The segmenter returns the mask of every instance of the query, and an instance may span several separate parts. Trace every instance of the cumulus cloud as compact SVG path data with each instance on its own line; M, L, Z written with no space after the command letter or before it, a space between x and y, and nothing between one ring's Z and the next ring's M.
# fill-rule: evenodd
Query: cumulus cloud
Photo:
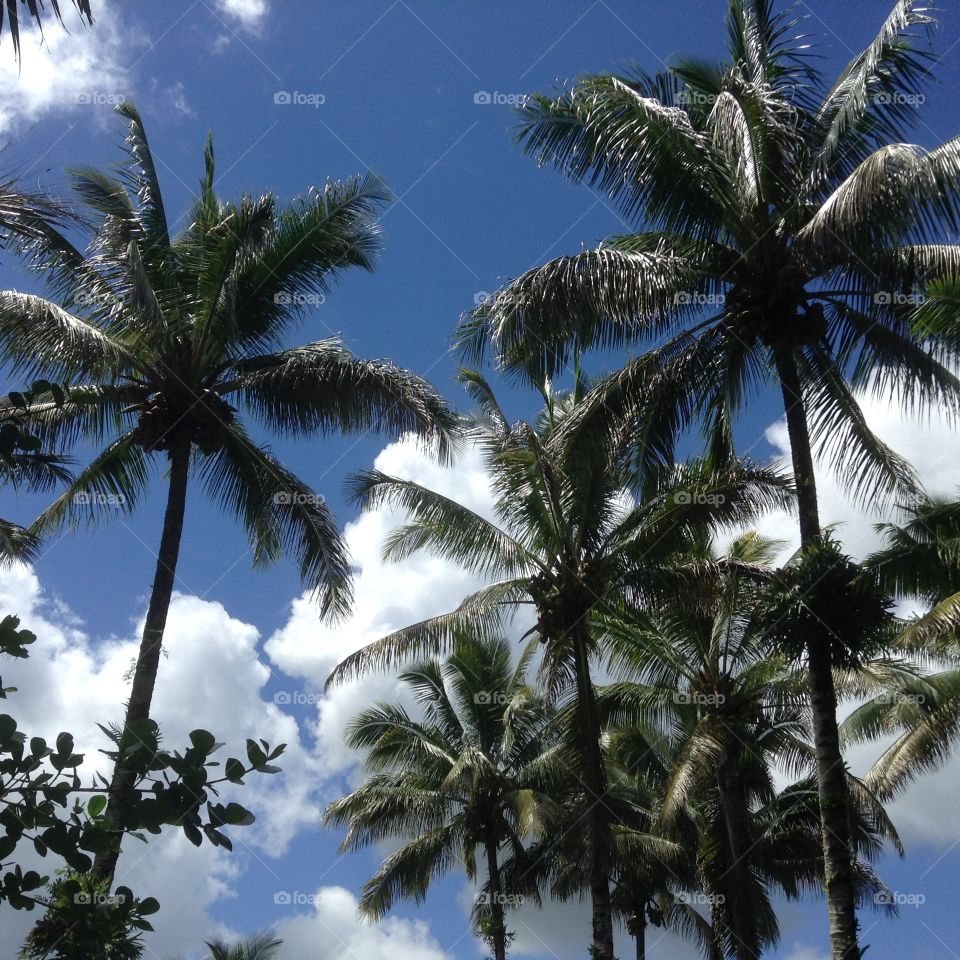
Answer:
M870 428L893 449L912 463L929 493L938 496L956 496L960 474L960 447L955 440L955 428L936 412L922 421L905 415L895 400L861 394L859 400ZM919 844L936 846L953 842L960 833L960 810L952 799L960 769L960 758L956 758L936 774L921 777L903 796L889 807L892 818L908 847ZM861 559L880 546L881 541L874 524L898 519L892 505L880 502L863 507L851 503L849 492L841 486L827 462L817 464L821 520L825 524L837 524L837 534L851 555ZM781 555L783 560L798 547L797 519L785 513L770 513L756 525L764 535L785 541L787 545ZM864 774L892 740L857 745L846 752L854 773ZM780 458L789 463L790 448L785 422L781 420L769 427L765 434ZM849 703L843 712L849 712L854 706Z
M248 29L253 29L260 25L268 12L269 7L268 0L217 0L217 8L229 16L235 18L243 26Z
M929 493L941 496L956 495L960 481L960 448L954 438L954 428L940 415L933 413L928 419L921 421L905 416L896 400L861 394L859 400L870 428L893 449L913 464ZM864 508L851 502L850 491L842 486L828 463L821 461L816 465L822 524L838 524L837 534L853 556L861 558L879 546L880 540L874 528L875 523L896 519L892 505L878 501ZM785 513L770 513L756 525L763 534L788 542L784 555L788 555L798 546L797 519ZM783 463L789 463L790 448L785 421L781 420L767 428L766 437Z
M0 54L0 83L5 94L0 105L0 138L5 138L23 126L53 114L88 123L107 119L112 106L133 94L133 82L125 63L132 59L130 52L142 40L128 28L120 28L127 19L120 16L116 4L100 0L96 24L90 27L68 17L69 34L54 22L48 23L43 32L25 20L21 32L21 63L15 62L6 38Z
M284 941L283 956L295 960L406 960L445 960L447 955L430 933L426 923L390 918L375 925L357 918L357 898L343 887L326 887L310 896L312 910L282 921L276 927L277 936Z
M180 833L169 831L146 846L128 840L118 868L118 878L144 895L156 895L162 904L154 949L176 952L203 941L218 929L209 919L208 907L230 893L245 868L270 869L269 860L284 853L291 839L303 828L318 823L319 805L315 797L316 764L300 737L296 721L259 696L271 673L257 655L258 630L229 616L222 605L178 595L171 608L153 713L170 747L184 745L191 729L207 727L226 743L222 756L243 755L245 738L264 738L272 744L289 743L281 777L249 777L246 786L227 791L259 816L255 826L232 832L237 852L233 855L210 847L194 848ZM137 640L130 638L91 639L70 613L45 593L35 573L25 566L5 570L0 585L0 615L15 614L39 637L28 661L3 664L4 684L19 688L8 707L25 731L51 739L62 730L71 730L85 759L84 778L94 770L107 773L109 762L98 752L105 744L96 724L120 720L129 685L126 676L136 654ZM17 944L30 918L16 917L5 925L0 940L11 947ZM50 861L37 864L48 872Z
M345 534L356 569L354 613L347 622L330 626L319 624L315 604L305 595L294 601L288 623L268 639L264 649L273 664L289 676L305 681L310 689L319 690L334 666L348 655L393 630L454 608L464 597L480 585L478 578L424 552L400 564L385 564L380 554L387 536L403 517L392 509L377 509L362 515L346 527ZM387 446L375 460L375 469L413 480L454 498L485 516L492 517L493 495L478 452L470 450L456 467L442 467L427 456L411 438ZM395 699L403 694L394 678L379 673L336 687L327 696L318 698L316 727L317 751L329 775L350 768L357 760L343 743L344 727L360 709L380 699Z
M827 955L818 949L803 945L795 945L786 956L785 960L828 960Z

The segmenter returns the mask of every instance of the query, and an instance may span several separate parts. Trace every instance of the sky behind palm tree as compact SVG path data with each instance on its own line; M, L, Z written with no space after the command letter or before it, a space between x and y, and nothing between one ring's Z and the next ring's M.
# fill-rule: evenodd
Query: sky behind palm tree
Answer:
M33 30L22 31L23 67L15 65L7 35L0 42L2 169L60 190L65 166L113 163L122 129L110 106L129 96L137 103L147 124L172 220L185 213L202 169L202 145L208 129L215 133L223 197L272 189L289 198L321 180L375 168L399 197L384 219L386 250L375 274L351 276L309 315L290 342L340 333L358 356L387 356L429 378L463 407L448 343L458 315L503 281L553 256L577 251L624 226L604 199L537 167L511 144L511 106L526 93L548 90L564 78L636 62L655 70L679 53L722 54L724 0L461 2L442 0L178 0L134 5L98 0L92 29L66 10L69 36L51 23L42 49ZM389 681L374 678L324 701L310 687L338 657L415 614L439 611L464 594L470 578L430 560L377 578L376 547L389 523L384 513L361 519L347 533L369 580L357 586L361 613L341 632L313 628L292 564L251 572L242 531L196 493L189 502L177 608L159 707L172 732L207 724L215 731L251 730L272 741L299 736L303 748L290 758L288 783L261 818L262 847L244 846L226 863L164 841L158 880L164 911L190 918L161 930L164 949L184 951L213 934L206 917L242 932L284 921L291 960L319 942L364 953L479 956L468 931L469 896L458 878L440 884L423 911L401 908L396 916L429 923L429 933L402 921L372 931L353 922L350 894L372 870L374 855L337 860L337 836L319 831L317 817L351 763L332 730L369 696L393 689ZM0 573L0 608L43 620L47 645L16 679L24 694L72 674L54 710L37 711L37 722L72 728L118 717L123 674L152 573L161 502L157 496L137 516L51 544L32 572ZM951 900L960 875L960 831L951 832L949 790L943 804L917 800L909 860L888 865L890 886L928 899L866 933L874 957L944 957L960 935ZM344 522L353 516L343 497L343 479L381 454L383 440L371 438L276 443L276 452L332 502ZM873 37L892 0L810 0L797 6L814 41L823 41L828 76ZM931 146L957 133L956 91L960 82L960 15L947 7L936 41L942 82L919 108L916 141ZM517 951L565 960L579 951L586 915L569 908L520 926ZM785 913L782 959L815 960L822 908L815 904ZM947 457L957 441L898 427L888 418L922 468L948 480L960 463ZM764 432L778 418L775 396L740 425L740 443L758 458L777 452ZM481 510L490 498L475 459L439 480ZM441 473L406 446L390 447L384 467L419 471L425 481ZM0 495L0 515L28 521L46 501ZM0 288L35 289L35 281L1 253ZM498 389L515 416L530 416L539 404L534 394ZM296 835L291 852L274 861L263 851ZM206 869L237 898L201 884ZM185 885L162 879L180 869L198 877ZM932 780L922 781L910 797L938 795ZM846 528L858 537L869 529L861 520ZM4 379L3 392L25 386Z

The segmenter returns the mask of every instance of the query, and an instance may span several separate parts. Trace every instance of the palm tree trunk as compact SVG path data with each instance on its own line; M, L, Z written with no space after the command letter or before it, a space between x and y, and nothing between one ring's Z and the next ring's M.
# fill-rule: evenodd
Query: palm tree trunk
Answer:
M494 950L494 960L506 960L506 929L498 859L498 846L495 840L487 840L485 844L488 872L488 884L490 892L492 921L490 934Z
M640 910L633 916L632 931L635 940L636 956L636 960L645 960L646 956L645 938L647 923L643 905Z
M590 807L588 816L590 844L589 881L592 903L593 960L614 960L613 922L609 881L611 861L609 830L609 820L606 803L606 780L601 745L601 728L590 673L585 621L581 618L573 628L576 662L576 683L578 700L581 709L584 759L583 781L587 790Z
M154 580L125 716L125 727L136 721L148 719L158 670L163 636L174 586L185 513L188 482L190 447L171 452L168 495ZM122 841L123 813L134 785L133 774L118 760L114 768L105 815L118 838ZM93 867L96 879L112 882L119 854L119 842L116 849L98 854Z
M848 810L849 796L837 724L837 704L833 676L829 639L822 634L811 635L808 645L808 664L824 859L824 882L829 914L832 960L860 960ZM813 458L807 418L796 361L790 351L777 352L776 363L784 404L798 496L801 549L809 549L821 534Z
M741 777L737 742L731 739L726 746L727 756L718 776L718 789L726 836L727 858L726 868L720 889L724 896L723 906L719 912L723 915L734 942L733 954L739 960L760 960L760 947L748 893L751 883L749 853L753 846L746 820L747 805Z

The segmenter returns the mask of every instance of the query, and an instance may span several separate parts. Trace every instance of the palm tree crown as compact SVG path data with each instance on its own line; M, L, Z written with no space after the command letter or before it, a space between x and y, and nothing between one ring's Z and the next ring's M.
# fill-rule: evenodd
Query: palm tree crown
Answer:
M548 804L541 787L549 781L551 746L545 731L548 713L527 684L526 671L532 649L513 668L507 641L461 641L447 662L427 661L407 669L400 678L414 694L423 719L413 719L401 705L380 704L359 715L349 726L348 745L366 751L366 765L372 775L357 790L327 807L325 822L349 827L342 849L353 850L392 836L406 841L365 885L360 904L361 912L376 919L384 915L398 896L423 901L433 880L457 861L464 865L469 879L477 879L476 850L485 854L487 879L485 894L478 902L477 919L499 960L505 956L507 937L503 908L509 900L499 881L498 857L505 846L514 857L524 857L524 839L542 823L541 807Z

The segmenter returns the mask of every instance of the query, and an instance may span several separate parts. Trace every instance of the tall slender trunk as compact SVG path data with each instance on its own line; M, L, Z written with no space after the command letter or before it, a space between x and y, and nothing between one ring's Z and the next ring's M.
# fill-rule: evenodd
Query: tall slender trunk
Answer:
M824 881L829 917L832 960L860 960L849 822L849 797L844 762L839 742L836 693L834 687L829 639L822 634L811 635L808 644L808 664L824 859ZM784 404L798 496L801 548L807 550L821 534L812 450L806 413L796 361L790 351L782 350L776 353L776 363Z
M610 890L611 859L608 815L606 801L606 780L601 745L601 728L590 673L585 623L582 618L572 629L575 645L577 694L581 709L584 759L583 781L587 789L590 808L588 816L590 847L589 880L592 902L593 960L614 960L613 925Z
M498 846L496 841L488 839L485 844L488 872L488 882L491 899L491 911L492 921L490 934L494 950L494 960L506 960L506 928L498 860Z
M156 570L125 716L124 727L136 721L148 719L159 665L163 637L174 586L185 513L188 482L190 447L171 452L168 494ZM110 785L108 803L105 814L118 840L122 840L123 812L134 785L134 776L119 760L115 765ZM97 854L94 866L94 877L112 883L119 854L119 845L117 849Z
M740 960L759 960L760 950L750 899L740 895L752 885L750 870L749 853L753 845L746 819L747 805L742 782L737 746L739 742L732 736L725 747L727 755L718 777L719 798L724 821L728 859L723 882L718 888L724 897L719 913L724 917L734 942L734 956Z
M631 924L636 950L636 960L645 960L646 956L646 949L645 942L647 922L645 912L645 903L634 916Z

